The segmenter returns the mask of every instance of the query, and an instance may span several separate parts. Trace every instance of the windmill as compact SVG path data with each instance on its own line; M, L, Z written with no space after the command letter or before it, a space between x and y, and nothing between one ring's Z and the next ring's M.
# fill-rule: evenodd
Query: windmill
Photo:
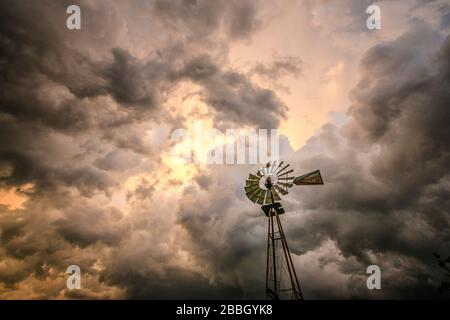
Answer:
M282 161L278 163L276 161L268 163L255 174L250 174L246 182L245 191L246 195L251 201L260 205L268 220L267 256L266 275L266 297L272 299L279 299L286 298L298 300L303 299L303 297L297 276L283 229L279 215L286 213L280 203L281 197L287 195L289 189L295 185L322 185L323 181L319 170L304 174L295 178L292 174L294 170L289 168L289 165Z

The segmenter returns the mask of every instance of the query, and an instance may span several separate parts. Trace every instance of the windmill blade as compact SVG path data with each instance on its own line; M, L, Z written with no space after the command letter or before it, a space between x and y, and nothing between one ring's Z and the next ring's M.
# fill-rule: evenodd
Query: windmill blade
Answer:
M255 203L258 199L263 190L261 189L257 190L256 190L252 192L248 195L247 196L251 201Z
M288 171L278 175L280 177L293 172L295 170L292 169Z
M293 183L293 179L289 179L285 180L283 179L279 179L277 182L277 184L291 184Z
M270 162L267 162L265 166L266 170L266 173L268 173L269 169L272 165L273 164L269 161Z
M257 201L255 201L259 204L263 205L264 203L267 192L266 190L262 190L262 192L259 197Z
M268 173L270 166L270 162L266 163L260 170L260 172L263 174L261 175L266 175Z
M281 199L277 192L276 193L275 187L272 187L271 189L271 193L274 199L274 201L280 201Z
M307 173L294 179L293 183L297 185L320 185L324 184L324 183L319 170L315 170L315 171Z
M278 183L277 185L289 188L293 187L293 184L289 183L280 183L282 182Z
M258 196L258 194L263 190L259 188L260 189L257 189L247 192L246 195L251 201L255 202L257 200Z
M276 172L284 163L284 161L282 161L278 164L279 165L275 167L277 168L274 168L273 173L276 174Z
M246 186L248 186L259 185L259 181L255 180L246 180Z
M273 163L269 173L273 173L275 169L276 163L277 162L276 159Z
M266 197L264 203L267 204L271 204L273 203L271 195L272 194L268 191L267 190Z
M249 193L257 189L262 189L258 186L260 185L255 185L251 186L248 186L244 187L245 192L248 193Z
M287 195L288 193L288 191L284 189L277 185L275 185L274 188L283 195Z
M288 180L292 180L295 178L293 176L290 176L286 177L279 177L278 180L287 180L283 182L289 181Z
M259 179L263 176L259 170L257 173L257 176Z
M258 197L259 196L255 195L249 198L254 204L258 198Z
M293 183L293 179L290 179L286 180L278 180L277 183L291 184Z
M259 198L261 194L264 191L261 189L257 190L253 193L251 194L250 195L249 199L253 202L255 203Z
M282 172L287 168L289 167L289 164L285 164L287 165L285 166L281 169L277 170L276 174L278 175Z
M250 174L249 174L249 176L248 180L256 180L258 181L262 178L257 176L256 175Z
M265 190L261 189L257 194L257 200L259 200L263 195Z
M250 196L258 194L258 192L259 192L264 189L262 189L258 186L259 187L252 190L248 190L250 191L246 192L246 195Z

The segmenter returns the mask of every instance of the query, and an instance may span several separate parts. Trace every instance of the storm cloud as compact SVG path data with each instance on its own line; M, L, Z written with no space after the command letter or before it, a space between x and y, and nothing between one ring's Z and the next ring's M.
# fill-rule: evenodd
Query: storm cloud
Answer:
M249 45L273 17L260 1L76 1L82 9L82 30L65 29L66 8L72 1L0 2L0 188L15 205L0 204L0 299L129 298L263 298L267 223L258 207L246 200L242 187L248 173L256 170L255 166L178 166L170 161L172 129L189 127L190 121L209 120L216 128L282 128L292 107L274 87L264 85L291 76L302 78L309 62L296 56L272 54L270 62L258 59L243 68L230 61L231 47ZM320 168L326 185L315 188L296 188L282 201L287 213L282 218L306 298L437 298L437 275L432 252L449 253L450 131L450 38L424 15L423 21L414 20L399 37L372 45L359 59L358 80L350 94L350 103L343 123L327 122L298 150L292 150L287 135L282 135L282 157L294 167L297 173ZM365 286L367 265L379 264L383 271L383 291L370 293ZM81 291L71 291L65 288L65 269L72 264L80 265L83 276ZM346 26L350 33L361 32L355 25L363 18L359 16ZM305 7L313 16L317 8L307 1ZM350 3L352 12L360 12L360 6Z

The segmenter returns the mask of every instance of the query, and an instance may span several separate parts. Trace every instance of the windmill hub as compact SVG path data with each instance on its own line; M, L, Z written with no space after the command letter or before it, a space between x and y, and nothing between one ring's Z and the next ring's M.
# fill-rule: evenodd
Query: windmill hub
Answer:
M265 183L264 184L265 188L266 187L269 191L273 185L271 179L271 178L269 175L266 179Z
M268 174L261 179L260 186L263 189L269 190L275 185L276 185L278 180L277 176L272 174Z

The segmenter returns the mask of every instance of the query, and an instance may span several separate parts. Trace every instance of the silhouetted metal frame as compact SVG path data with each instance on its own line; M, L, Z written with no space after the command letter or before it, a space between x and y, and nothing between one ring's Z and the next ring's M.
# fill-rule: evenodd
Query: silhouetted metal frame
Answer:
M283 254L285 256L280 259L285 259L291 285L291 288L283 291L292 290L292 298L296 300L301 300L303 297L295 269L281 222L278 214L276 210L272 207L268 219L268 236L267 249L266 272L266 297L271 299L278 300L280 291L278 287L277 278L277 269L276 265L278 256L276 255L275 248L275 241L280 240L282 244ZM273 263L273 286L274 290L271 289L271 279L269 279L271 263ZM275 239L274 217L278 226L279 239ZM272 193L269 188L272 199L272 203L274 203ZM272 262L270 260L270 255L272 253ZM270 250L272 246L272 251L271 253Z

